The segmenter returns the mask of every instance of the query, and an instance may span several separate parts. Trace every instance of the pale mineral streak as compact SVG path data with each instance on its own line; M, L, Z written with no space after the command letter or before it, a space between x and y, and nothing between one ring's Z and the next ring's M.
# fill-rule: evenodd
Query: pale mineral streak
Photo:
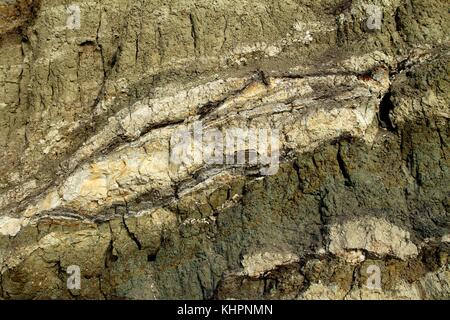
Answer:
M253 277L258 277L262 275L266 272L273 270L280 266L287 265L299 261L299 257L295 254L286 252L286 253L278 251L265 251L249 255L245 255L243 258L242 263L244 270L244 274Z
M100 0L69 3L59 0L0 0L0 259L0 299L446 299L450 298L449 248L450 143L449 26L447 2L439 0L339 1L313 2L252 0L228 1L194 0L164 2L158 1ZM172 138L179 131L192 131L198 122L207 130L236 128L279 130L277 173L265 176L262 163L241 166L209 164L203 159L178 164L171 162ZM69 290L66 285L68 267L79 266L82 277L80 290ZM367 269L374 266L380 270L381 289L367 287ZM236 154L249 154L254 146L237 145Z

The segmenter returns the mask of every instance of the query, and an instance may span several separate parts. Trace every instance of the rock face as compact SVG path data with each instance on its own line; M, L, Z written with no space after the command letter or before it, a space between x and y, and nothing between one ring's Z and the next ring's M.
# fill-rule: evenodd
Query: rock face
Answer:
M450 55L448 2L443 0L327 0L314 2L253 0L109 1L0 0L0 242L0 299L450 299Z
M344 256L354 250L358 252L365 251L375 254L381 257L389 255L395 256L403 260L417 256L418 252L416 245L410 239L410 234L394 225L391 224L382 219L375 219L369 217L332 225L329 235L330 239L328 250L333 254Z

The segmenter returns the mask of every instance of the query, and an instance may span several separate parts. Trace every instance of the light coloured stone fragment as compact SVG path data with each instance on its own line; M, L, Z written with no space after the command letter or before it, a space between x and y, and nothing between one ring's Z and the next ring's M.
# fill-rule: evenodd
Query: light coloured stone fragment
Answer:
M5 216L1 217L0 218L0 234L10 236L14 236L20 231L22 224L22 219L13 218Z
M299 261L299 257L295 254L287 252L273 251L268 252L260 252L255 254L249 255L245 255L242 261L242 265L244 268L244 273L251 277L257 277L262 275L266 272L274 269L279 266L290 264Z
M344 257L348 256L348 251L357 250L365 250L381 257L388 255L392 255L404 260L417 256L418 250L416 246L410 239L410 233L382 219L370 217L371 218L360 218L353 220L347 221L342 224L337 223L331 226L330 235L329 251L336 255Z
M352 264L358 264L364 261L365 261L366 258L364 254L361 250L354 250L350 251L347 251L343 253L344 260Z

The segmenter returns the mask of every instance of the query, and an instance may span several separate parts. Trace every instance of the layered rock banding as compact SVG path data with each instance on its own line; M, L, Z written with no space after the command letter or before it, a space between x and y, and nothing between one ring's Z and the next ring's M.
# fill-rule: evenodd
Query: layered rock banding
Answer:
M0 185L0 298L5 299L443 299L450 298L449 240L450 230L449 22L447 1L349 1L327 0L307 4L301 1L126 1L28 1L0 1L0 141L2 145ZM277 171L265 176L262 164L209 164L202 160L172 164L173 136L181 130L191 130L200 122L205 130L217 128L273 129L279 131ZM67 285L70 266L79 266L82 286L74 289ZM370 270L380 270L380 287L370 287ZM237 152L250 152L246 146Z

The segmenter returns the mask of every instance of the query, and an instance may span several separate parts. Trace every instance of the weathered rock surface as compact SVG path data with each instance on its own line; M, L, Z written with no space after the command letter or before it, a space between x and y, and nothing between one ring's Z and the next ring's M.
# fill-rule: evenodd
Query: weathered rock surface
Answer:
M353 0L296 1L232 0L147 1L115 0L102 1L0 0L0 230L0 298L135 299L450 299L450 93L450 24L447 1ZM176 165L170 161L174 135L181 130L192 130L200 120L206 131L216 128L279 129L277 170L266 176L264 165L215 165L199 159ZM81 288L67 287L70 266L80 267ZM379 270L380 286L372 287L373 270ZM251 149L243 145L236 153L250 153Z

